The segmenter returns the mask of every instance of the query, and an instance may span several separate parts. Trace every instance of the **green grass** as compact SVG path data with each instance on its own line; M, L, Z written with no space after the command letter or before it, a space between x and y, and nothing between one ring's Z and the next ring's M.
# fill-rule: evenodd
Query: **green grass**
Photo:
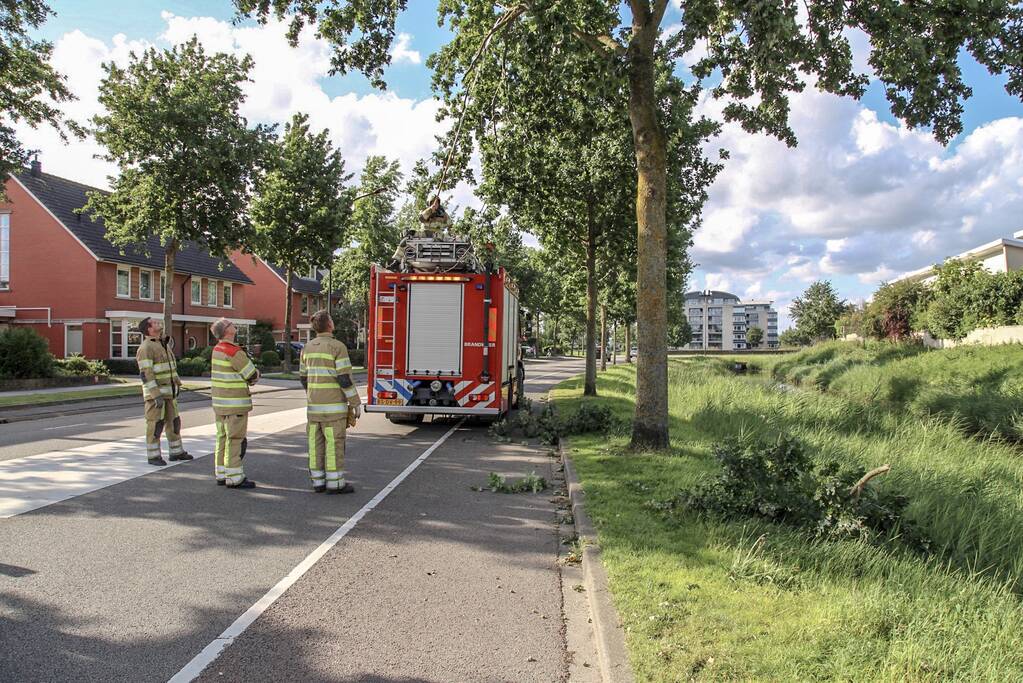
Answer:
M731 375L719 358L672 359L669 370L672 443L668 454L626 453L627 435L573 437L568 444L587 495L587 508L596 524L616 604L624 625L633 666L640 680L775 680L994 681L1023 680L1023 457L1014 446L968 438L946 420L911 416L828 393L802 390L781 391L766 378ZM751 520L730 521L684 513L670 518L647 505L706 479L718 467L709 455L712 444L741 430L771 435L786 431L804 440L815 454L873 467L890 461L893 472L871 484L894 489L912 497L908 513L934 541L936 550L929 558L899 548L870 545L857 541L824 542L788 528ZM600 400L625 417L632 416L634 369L620 366L599 376ZM552 392L560 411L572 411L581 401L581 379L573 379Z
M816 346L767 366L776 379L839 394L851 399L870 404L880 404L890 411L907 412L920 417L935 415L956 422L966 433L1018 442L1023 440L1023 344L992 347L963 347L945 350L929 350L917 344L869 343L865 346L853 343L833 342Z
M43 404L85 401L101 398L136 396L141 396L141 386L137 385L108 387L80 391L50 392L44 392L0 397L0 407L10 407L31 406ZM186 391L195 390L196 386L186 384L181 388Z

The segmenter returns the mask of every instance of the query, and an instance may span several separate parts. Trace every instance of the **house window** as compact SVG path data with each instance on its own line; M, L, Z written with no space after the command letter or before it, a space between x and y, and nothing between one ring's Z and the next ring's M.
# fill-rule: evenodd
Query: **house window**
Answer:
M0 216L0 289L4 290L9 289L10 285L10 213L2 213Z
M120 298L130 298L130 269L126 267L117 266L116 283L116 296Z
M301 315L308 315L309 303L308 297L303 295L301 298Z
M210 279L207 283L207 306L213 307L217 307L217 282Z
M159 295L159 300L163 302L166 298L167 283L163 273L156 273L159 280L160 286Z
M193 279L191 282L191 303L194 305L201 305L201 281Z
M134 358L142 341L142 336L138 329L139 320L120 319L111 321L111 337L110 358Z
M152 272L148 270L140 270L139 293L139 299L151 300L153 298L152 279Z
M233 287L231 283L226 283L226 281L223 285L223 307L227 308L231 308L233 305Z

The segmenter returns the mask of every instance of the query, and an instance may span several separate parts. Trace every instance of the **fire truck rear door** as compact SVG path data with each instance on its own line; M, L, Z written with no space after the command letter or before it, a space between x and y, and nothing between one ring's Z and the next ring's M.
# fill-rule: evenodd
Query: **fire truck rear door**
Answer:
M463 283L430 283L416 282L409 285L408 342L407 370L414 374L428 374L461 375L463 328Z

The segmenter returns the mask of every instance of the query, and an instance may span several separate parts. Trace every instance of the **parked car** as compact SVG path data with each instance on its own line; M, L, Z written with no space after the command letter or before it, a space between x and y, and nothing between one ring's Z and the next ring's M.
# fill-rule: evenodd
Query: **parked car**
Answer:
M298 360L305 343L292 341L291 343L292 351L292 359ZM275 346L275 350L282 359L284 359L285 347L283 342L277 342Z

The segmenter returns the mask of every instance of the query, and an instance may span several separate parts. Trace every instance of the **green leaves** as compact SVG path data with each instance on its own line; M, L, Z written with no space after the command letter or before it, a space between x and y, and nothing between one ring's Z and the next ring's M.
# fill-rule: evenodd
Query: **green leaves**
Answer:
M179 245L186 241L197 241L217 255L247 243L252 233L247 213L250 192L264 148L267 129L250 129L238 110L243 98L241 84L247 80L252 61L223 54L207 55L196 38L167 51L148 50L123 69L112 63L103 65L107 75L100 87L100 100L107 112L92 119L94 136L106 149L105 158L118 164L122 173L112 180L112 193L92 193L85 209L105 221L108 239L118 245L137 245L155 233L163 245Z
M812 340L833 338L835 334L835 324L839 317L846 313L849 307L845 300L839 300L838 296L830 282L822 280L812 283L804 293L792 301L790 312L800 339Z
M0 4L0 112L0 177L5 178L12 171L24 166L33 152L25 149L15 134L14 123L25 122L34 128L46 124L56 129L66 143L69 134L81 138L84 131L78 123L67 120L58 105L76 99L67 87L65 77L54 70L49 63L53 48L52 43L33 39L29 34L30 29L38 29L52 12L44 0L3 0ZM4 193L0 187L0 199Z
M344 172L344 162L339 151L333 148L326 129L317 134L310 133L307 114L296 114L286 126L283 136L275 141L268 156L266 173L259 179L256 196L251 205L252 219L256 227L255 252L267 260L294 272L300 272L329 264L334 250L345 243L347 220L353 196L345 184L352 176Z

